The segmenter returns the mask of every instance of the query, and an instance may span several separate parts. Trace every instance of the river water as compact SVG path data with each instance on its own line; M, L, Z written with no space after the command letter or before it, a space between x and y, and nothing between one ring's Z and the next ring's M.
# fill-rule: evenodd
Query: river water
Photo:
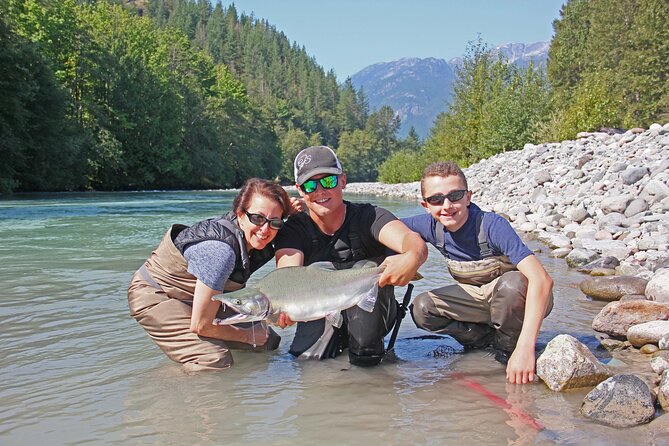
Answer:
M131 276L172 223L188 224L228 211L234 192L209 192L167 192L18 195L0 200L0 291L0 445L65 444L277 444L403 444L428 445L459 444L497 445L544 444L647 444L659 441L647 426L621 430L595 424L579 415L578 408L588 389L559 393L552 392L541 382L523 386L505 384L504 368L485 352L462 354L460 345L449 337L425 337L408 316L403 322L395 348L396 357L375 368L350 367L346 356L322 362L295 361L287 352L294 329L278 330L283 337L279 350L269 353L235 352L235 366L227 371L189 375L165 357L128 313L126 290ZM555 280L555 308L542 327L540 345L561 333L572 334L595 350L597 345L590 323L604 304L587 300L575 286L584 276L540 252L544 246L529 241ZM415 295L450 281L442 258L431 248L429 261L420 269L424 279L416 283ZM423 211L415 202L357 195L347 199L374 202L403 217ZM251 279L251 283L274 268L268 264ZM405 289L395 291L400 300Z

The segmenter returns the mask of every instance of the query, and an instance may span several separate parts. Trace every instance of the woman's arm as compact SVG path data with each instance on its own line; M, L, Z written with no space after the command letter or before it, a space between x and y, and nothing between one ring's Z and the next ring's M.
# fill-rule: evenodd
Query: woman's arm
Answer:
M225 341L235 341L250 344L254 343L258 345L262 345L267 341L268 333L266 330L256 330L254 335L253 329L237 327L233 325L213 325L213 321L221 305L220 301L211 300L213 295L220 294L220 291L212 289L198 279L196 283L193 304L193 309L191 317L190 331L200 336L213 338Z

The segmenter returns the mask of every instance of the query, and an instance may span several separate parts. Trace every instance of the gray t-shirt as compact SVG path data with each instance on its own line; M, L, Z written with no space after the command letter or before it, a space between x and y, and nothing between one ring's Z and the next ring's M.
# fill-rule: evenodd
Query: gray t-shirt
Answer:
M234 251L227 243L217 240L205 240L191 245L186 248L183 255L188 264L188 271L210 288L218 291L222 291L235 265L235 255Z

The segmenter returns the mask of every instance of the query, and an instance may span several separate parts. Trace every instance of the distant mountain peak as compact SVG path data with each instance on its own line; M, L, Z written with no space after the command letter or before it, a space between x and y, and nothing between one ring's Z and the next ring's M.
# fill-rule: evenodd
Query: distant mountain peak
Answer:
M452 88L455 77L455 71L463 62L460 56L449 60L431 57L423 58L405 57L395 61L374 63L351 76L351 80L357 88L363 87L372 110L376 110L386 105L392 107L402 120L400 135L405 136L412 125L422 138L426 138L439 113L446 111L453 94ZM492 48L493 51L498 51L511 63L524 67L531 62L538 66L545 66L550 42L536 42L531 44L517 43L508 43Z

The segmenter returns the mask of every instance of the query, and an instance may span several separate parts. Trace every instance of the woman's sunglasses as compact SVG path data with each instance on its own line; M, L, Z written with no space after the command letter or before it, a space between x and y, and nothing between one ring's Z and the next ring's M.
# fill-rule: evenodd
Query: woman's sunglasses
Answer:
M338 184L338 175L330 175L317 180L312 179L304 182L300 187L304 193L309 193L314 192L317 188L319 182L323 189L331 189L335 188Z
M250 213L244 209L244 212L251 223L257 226L262 227L265 223L269 223L270 228L275 229L281 229L284 224L283 220L279 218L268 218L263 215L255 213Z
M466 195L467 190L456 190L450 192L447 194L443 194L439 193L428 197L423 198L426 203L433 205L443 205L446 198L452 203L456 202L462 199Z

